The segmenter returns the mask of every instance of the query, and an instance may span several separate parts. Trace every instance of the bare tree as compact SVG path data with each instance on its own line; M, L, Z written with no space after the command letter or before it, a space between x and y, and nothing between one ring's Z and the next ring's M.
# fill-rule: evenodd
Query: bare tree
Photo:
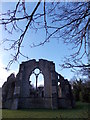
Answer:
M14 35L14 32L18 30L21 32L21 33L18 39L14 40L6 39L2 41L2 44L6 43L7 41L11 43L10 45L11 46L5 49L8 50L14 50L17 52L13 55L13 59L8 63L7 67L8 69L13 62L18 60L19 55L21 55L27 58L29 58L23 54L20 49L21 49L22 43L24 39L26 33L28 29L36 31L41 31L39 30L45 29L46 39L36 44L37 43L32 43L34 44L30 46L32 47L36 47L42 45L43 45L52 39L54 39L63 40L64 44L72 44L73 47L70 49L74 49L76 52L71 55L70 56L65 58L63 62L64 64L60 65L64 68L70 68L83 67L87 68L90 67L90 64L86 64L82 62L82 58L85 56L89 57L88 50L88 34L90 23L89 25L90 20L89 15L90 17L90 2L68 2L64 3L60 2L44 2L40 2L43 0L39 0L39 2L35 3L36 5L33 9L31 13L27 12L27 9L25 5L27 3L23 0L19 0L15 7L13 11L9 10L5 13L2 13L0 16L2 16L0 20L0 25L3 25L6 31L9 33ZM23 21L26 21L26 23L23 28L23 29L19 27L19 23ZM40 6L44 7L43 8L41 11L37 9L41 7ZM81 52L83 48L83 53L81 53ZM22 13L22 15L18 15ZM10 25L11 27L8 26Z

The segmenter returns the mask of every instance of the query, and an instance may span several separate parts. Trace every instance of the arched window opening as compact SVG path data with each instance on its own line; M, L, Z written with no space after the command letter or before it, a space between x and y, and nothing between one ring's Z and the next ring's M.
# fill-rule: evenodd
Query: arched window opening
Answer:
M38 89L39 97L44 97L44 77L42 73L40 73L38 77L38 85L37 83Z
M42 71L39 70L41 69L36 68L34 71L33 70L29 80L30 90L30 97L33 97L31 96L36 97L44 97L44 74L43 76Z
M36 85L36 81L35 83L36 79L36 78L35 74L31 74L29 81L29 85L33 87L34 89Z
M60 76L58 74L58 79L60 79Z
M42 73L40 73L38 77L38 82L37 86L39 87L40 86L44 87L44 77Z
M58 97L61 98L62 94L61 96L62 92L61 94L62 90L61 92L61 85L59 81L58 84Z
M60 84L60 82L58 82L58 87Z

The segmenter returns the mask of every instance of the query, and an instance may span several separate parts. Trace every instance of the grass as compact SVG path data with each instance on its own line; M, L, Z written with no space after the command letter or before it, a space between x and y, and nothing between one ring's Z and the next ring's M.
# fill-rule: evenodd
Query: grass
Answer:
M79 102L76 104L76 108L72 109L61 109L57 110L45 109L30 109L26 110L28 109L18 110L8 110L6 109L2 110L2 117L5 118L88 118L90 108L90 104L86 103L83 103Z

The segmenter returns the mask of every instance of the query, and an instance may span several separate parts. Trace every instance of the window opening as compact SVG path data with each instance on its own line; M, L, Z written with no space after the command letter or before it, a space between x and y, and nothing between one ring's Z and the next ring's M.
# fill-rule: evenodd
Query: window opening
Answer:
M58 96L60 99L62 95L60 94L62 94L60 82L58 82Z
M42 70L41 72L38 68L36 69L33 71L32 70L32 75L31 75L29 80L30 88L30 93L32 93L34 97L35 96L44 97L44 75L42 74Z

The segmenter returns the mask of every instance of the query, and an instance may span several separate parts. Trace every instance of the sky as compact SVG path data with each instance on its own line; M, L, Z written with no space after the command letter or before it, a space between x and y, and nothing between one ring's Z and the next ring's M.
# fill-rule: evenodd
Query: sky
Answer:
M74 72L73 74L70 69L66 69L62 70L61 69L59 65L62 61L64 57L72 53L72 50L69 49L69 46L67 46L64 44L63 43L61 39L61 41L55 40L52 39L51 41L42 46L37 47L33 48L30 47L30 45L34 42L36 42L40 40L44 40L42 39L45 37L42 30L40 33L39 31L38 34L36 34L32 31L30 31L28 30L25 36L23 43L23 48L22 46L21 50L27 57L28 55L30 59L37 59L35 60L44 59L51 61L53 61L55 64L55 68L58 73L59 73L65 78L69 80L74 76ZM19 63L16 63L18 62L12 64L12 66L11 66L9 71L7 71L4 69L8 63L9 61L12 57L10 54L12 54L13 51L8 51L2 50L9 45L8 42L6 43L2 46L1 44L0 49L0 87L2 86L5 81L6 81L8 76L12 73L13 73L17 74L19 70L19 64L20 64L24 61L26 61L26 59L22 57L19 58ZM0 25L0 41L2 41L2 39L7 38L17 39L19 34L20 34L20 32L16 33L12 34L14 35L10 35L4 30L3 26L1 27ZM1 10L4 14L4 12L9 9L13 9L14 5L15 5L14 2L10 3L6 2L8 3L4 2L6 3L2 3L2 10ZM31 9L30 9L31 11L34 5L34 3L33 2ZM24 24L26 23L24 22L19 26L23 27L23 23ZM27 7L29 8L29 6L27 3Z

